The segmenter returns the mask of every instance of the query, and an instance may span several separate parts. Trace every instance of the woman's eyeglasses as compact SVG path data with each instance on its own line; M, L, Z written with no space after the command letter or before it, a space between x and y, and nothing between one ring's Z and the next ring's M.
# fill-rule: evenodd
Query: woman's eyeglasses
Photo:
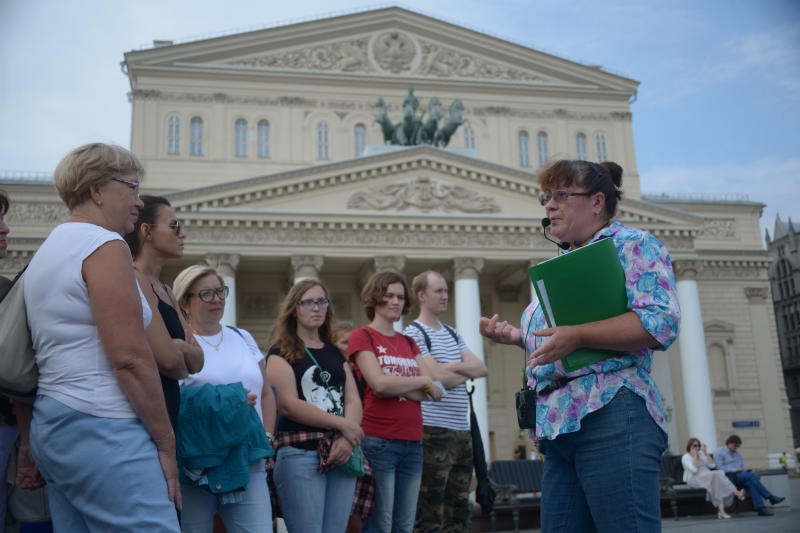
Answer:
M310 309L319 308L321 309L326 308L329 304L329 299L324 298L315 300L313 299L306 299L298 301L298 305L303 308Z
M693 444L691 447L692 449L696 448L698 449L702 447L698 444Z
M130 188L134 193L137 198L139 197L139 183L112 176L109 180L114 181L124 184Z
M190 296L197 296L202 302L210 303L214 300L214 296L216 296L221 300L225 300L229 293L229 289L227 286L223 286L216 289L206 289L199 291L196 293L189 293Z
M180 235L182 229L182 225L181 221L176 221L175 223L171 224L150 224L151 227L158 226L166 226L170 228L174 231L176 235Z
M543 193L539 195L539 199L542 206L545 206L551 199L555 199L556 203L562 203L566 201L570 196L590 196L590 194L586 192L569 192L561 190L557 190L550 193Z

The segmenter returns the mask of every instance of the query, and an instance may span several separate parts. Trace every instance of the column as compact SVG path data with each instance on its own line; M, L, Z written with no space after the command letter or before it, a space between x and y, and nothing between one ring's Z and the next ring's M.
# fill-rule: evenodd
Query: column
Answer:
M767 287L745 287L744 291L747 298L752 327L755 358L764 419L764 431L766 435L766 453L779 453L785 450L791 443L787 436L787 422L785 414L786 403L782 400L786 397L779 382L783 372L779 355L775 350L776 346L775 340L771 333L776 330L770 327L769 316L773 311Z
M485 362L483 339L479 332L479 321L481 316L479 284L478 277L484 265L483 258L455 258L453 264L455 279L456 328L460 332L469 348L480 360ZM475 390L472 396L474 410L476 415L488 461L489 445L487 394L486 379L473 380Z
M319 274L324 262L323 256L319 255L291 255L292 276L291 277L293 285L305 279L313 279L319 281Z
M206 259L206 263L215 269L219 275L223 278L225 285L229 287L229 294L226 300L225 309L221 322L224 325L236 326L237 322L237 304L236 295L237 291L236 282L236 271L238 267L240 256L237 254L207 254Z
M694 261L679 261L675 266L677 280L677 292L682 314L678 339L683 382L684 399L689 437L695 437L708 444L709 450L717 448L717 438L704 331L698 288L696 279L700 264Z
M378 272L387 270L391 270L402 274L405 263L405 256L376 256L373 261L374 265L374 272ZM404 329L403 318L402 315L393 325L394 329L398 332L402 333ZM409 295L411 291L410 284L409 286Z

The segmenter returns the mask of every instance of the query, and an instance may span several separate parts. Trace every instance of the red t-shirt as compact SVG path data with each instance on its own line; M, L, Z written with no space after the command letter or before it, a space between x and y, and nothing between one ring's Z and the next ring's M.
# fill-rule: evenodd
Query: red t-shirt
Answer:
M420 402L402 397L381 398L377 396L365 380L364 405L362 423L362 430L368 435L385 439L422 440L422 418ZM348 347L350 360L354 363L358 378L361 379L361 373L354 356L360 351L368 351L374 353L381 368L385 374L400 376L421 376L420 369L414 357L421 352L412 339L399 333L388 337L369 327L365 326L354 330L350 333ZM374 342L370 342L370 335Z

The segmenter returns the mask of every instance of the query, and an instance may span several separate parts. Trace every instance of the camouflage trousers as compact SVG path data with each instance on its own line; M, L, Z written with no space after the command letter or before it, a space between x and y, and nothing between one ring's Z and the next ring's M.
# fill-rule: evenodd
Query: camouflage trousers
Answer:
M470 431L460 431L430 426L423 426L423 470L414 533L459 533L468 531L471 512L469 501L469 488L472 477L473 467L472 441Z

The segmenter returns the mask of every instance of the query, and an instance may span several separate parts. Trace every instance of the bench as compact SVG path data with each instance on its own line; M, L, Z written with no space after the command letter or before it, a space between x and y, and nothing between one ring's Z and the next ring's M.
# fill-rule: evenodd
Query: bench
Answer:
M678 521L678 502L688 502L697 503L706 501L706 490L702 488L692 488L683 482L683 468L680 455L666 455L662 457L660 477L660 489L661 499L669 501L674 519Z
M519 533L520 510L524 508L538 508L541 501L543 462L539 460L504 460L492 462L489 471L489 479L490 485L495 495L495 500L490 516L493 533L496 532L496 510L501 509L511 509L515 529L515 533Z

